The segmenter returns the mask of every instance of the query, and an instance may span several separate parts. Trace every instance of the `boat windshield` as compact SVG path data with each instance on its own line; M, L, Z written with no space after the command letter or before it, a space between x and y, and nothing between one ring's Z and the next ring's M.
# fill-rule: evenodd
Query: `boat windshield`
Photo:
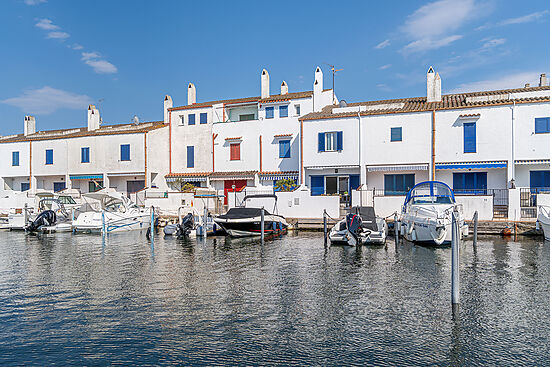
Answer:
M107 197L103 200L102 205L103 209L108 212L125 212L127 207L124 202L124 201L118 198L111 197Z
M76 204L76 201L72 198L74 197L68 196L59 196L58 199L62 204Z
M410 190L405 199L405 206L409 203L414 204L454 204L455 202L453 191L451 190L449 186L444 183L436 181L426 181L416 185Z

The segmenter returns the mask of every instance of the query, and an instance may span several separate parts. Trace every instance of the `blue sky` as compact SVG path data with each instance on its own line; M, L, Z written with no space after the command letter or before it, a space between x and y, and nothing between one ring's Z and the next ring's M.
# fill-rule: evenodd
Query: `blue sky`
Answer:
M176 106L186 104L186 83L195 82L198 101L260 95L260 70L265 67L270 73L272 93L277 93L281 80L286 80L291 91L311 90L315 65L323 67L325 75L325 88L332 86L328 62L343 70L336 77L337 96L350 102L426 95L425 74L430 64L442 75L443 93L519 87L527 82L536 83L541 72L548 72L550 5L547 1L458 0L385 2L379 1L282 1L265 3L254 1L123 1L101 0L88 1L60 0L1 0L0 5L0 136L22 132L24 114L35 114L38 130L85 126L88 103L99 104L105 123L126 123L136 114L142 121L162 120L163 95L170 94Z

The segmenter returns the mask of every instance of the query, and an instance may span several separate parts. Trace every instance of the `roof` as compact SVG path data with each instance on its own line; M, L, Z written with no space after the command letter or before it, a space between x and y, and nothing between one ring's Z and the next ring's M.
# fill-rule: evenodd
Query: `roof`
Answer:
M443 95L441 102L427 102L427 97L418 97L360 102L356 103L348 103L347 106L342 108L338 105L332 105L324 107L321 111L310 113L301 117L300 120L309 120L326 119L357 116L357 108L353 111L341 111L355 107L361 108L360 116L389 114L394 113L404 113L421 112L458 109L480 107L489 107L499 105L527 103L550 102L550 86L541 86L539 87L532 87L487 91L453 94Z
M260 96L255 97L251 97L232 99L219 100L204 102L196 103L189 105L174 107L168 109L169 111L173 111L191 109L201 108L206 107L210 107L216 104L224 104L228 105L232 104L253 103L264 103L284 101L294 99L307 98L313 96L313 91L306 91L300 92L289 93L282 95L271 95L270 97L262 99Z
M137 124L132 123L128 124L102 125L98 130L88 131L87 127L68 129L64 129L40 131L26 136L22 134L13 135L4 137L0 137L0 143L24 142L29 141L37 141L58 139L73 138L89 136L98 136L124 134L133 134L142 133L169 126L162 121L156 121L152 122L145 122Z

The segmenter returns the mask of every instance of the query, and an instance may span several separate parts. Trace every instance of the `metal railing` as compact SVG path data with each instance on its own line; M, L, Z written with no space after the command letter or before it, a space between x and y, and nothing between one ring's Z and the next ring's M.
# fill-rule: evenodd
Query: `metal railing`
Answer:
M520 196L521 218L537 218L537 194L546 193L550 193L550 187L544 187L540 188L520 188Z

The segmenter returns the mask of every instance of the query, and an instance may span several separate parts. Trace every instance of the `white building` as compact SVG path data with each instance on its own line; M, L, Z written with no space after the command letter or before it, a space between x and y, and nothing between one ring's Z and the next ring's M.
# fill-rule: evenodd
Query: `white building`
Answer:
M0 184L2 188L25 191L41 189L57 191L67 188L78 189L82 192L94 191L101 187L112 187L121 192L135 192L146 187L166 188L164 174L168 169L168 127L162 122L150 122L113 125L102 124L98 109L91 104L88 109L88 127L60 130L36 131L36 122L34 116L24 116L24 134L0 137L0 154L6 158L0 161Z
M267 70L262 70L260 77L261 96L196 103L196 87L190 83L188 87L188 102L186 106L174 107L170 96L165 96L165 122L170 125L170 153L169 172L165 179L175 187L185 182L198 186L213 188L227 196L227 191L239 190L245 187L273 186L276 181L282 178L289 178L298 181L300 162L300 129L299 116L319 110L332 103L332 90L323 89L323 73L317 66L312 91L289 93L287 82L282 81L279 94L274 95L270 94L270 82Z
M541 75L540 86L496 91L441 95L441 78L430 68L427 74L427 96L421 97L334 105L301 117L304 141L303 161L301 167L303 183L310 187L313 195L340 193L344 194L360 186L365 190L373 190L374 196L403 196L414 184L427 180L444 181L460 195L493 195L495 210L507 211L508 199L506 189L513 187L524 187L528 197L530 190L543 187L550 188L550 89L547 85L545 73Z

